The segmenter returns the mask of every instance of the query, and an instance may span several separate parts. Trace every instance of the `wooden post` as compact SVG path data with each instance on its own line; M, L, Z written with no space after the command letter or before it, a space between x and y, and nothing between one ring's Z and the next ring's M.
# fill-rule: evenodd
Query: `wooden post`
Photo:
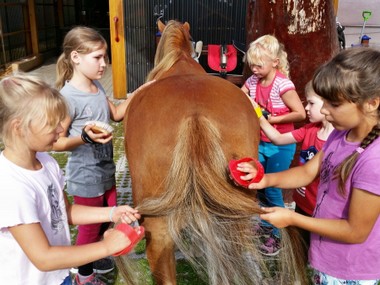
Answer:
M249 0L246 19L247 35L247 45L259 37L266 34L272 34L283 44L288 55L288 59L290 66L290 76L296 87L297 92L303 100L305 97L304 90L307 82L312 79L315 70L322 64L330 59L335 53L339 51L339 45L333 4L333 0L309 1L303 1L291 0L287 1L261 0ZM298 165L300 149L299 143L292 163L292 167ZM253 74L246 64L244 70L244 79ZM284 191L284 197L285 201L293 201L289 191ZM297 128L302 126L304 122L294 124Z
M64 27L64 23L63 6L63 0L57 0L57 9L58 25L59 29L63 28Z
M334 9L334 13L335 17L337 16L338 12L339 4L339 0L333 0Z
M125 29L124 28L123 0L110 0L109 3L110 27L110 36L112 64L113 92L113 96L117 99L121 99L126 98L127 94L127 80L126 57L126 49L124 33Z
M261 36L267 34L271 34L277 37L280 42L284 44L290 65L290 76L296 87L300 97L304 97L304 89L307 82L312 79L312 76L317 67L332 57L332 55L339 51L338 38L334 13L334 9L333 0L309 1L299 1L293 0L285 1L249 0L246 23L247 27L247 44ZM252 73L246 66L244 72L246 78Z
M37 25L35 7L35 1L33 0L28 0L28 8L30 28L31 37L32 45L32 51L33 55L38 55L39 53L39 48L38 44L39 44L38 40Z

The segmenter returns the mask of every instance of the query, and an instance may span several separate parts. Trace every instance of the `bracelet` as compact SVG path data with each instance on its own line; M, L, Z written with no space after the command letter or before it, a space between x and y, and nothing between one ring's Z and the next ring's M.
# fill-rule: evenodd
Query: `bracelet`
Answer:
M262 111L262 113L265 119L268 120L270 114L267 110L263 110L265 111Z
M262 111L260 107L261 106L258 106L254 107L254 109L256 113L258 118L261 118L263 115Z
M81 135L82 142L83 140L86 143L94 144L98 143L94 141L87 133L83 127Z
M113 218L113 214L116 207L117 206L113 206L110 211L109 213L109 217L110 221L114 223Z

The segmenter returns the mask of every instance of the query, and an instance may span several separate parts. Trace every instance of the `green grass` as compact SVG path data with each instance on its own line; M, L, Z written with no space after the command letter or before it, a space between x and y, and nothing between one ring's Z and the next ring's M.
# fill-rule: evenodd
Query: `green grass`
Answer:
M113 141L114 149L114 160L117 166L116 177L116 184L118 191L118 204L127 204L132 205L131 188L131 180L127 163L125 159L124 144L124 140L122 127L122 123L113 123L114 130L114 137ZM205 285L208 284L201 280L197 273L186 260L180 258L177 262L177 285ZM118 273L117 268L111 272L102 276L102 280L108 285L124 285L126 284ZM146 257L142 257L136 260L141 266L143 272L141 275L147 280L144 280L144 284L149 285L154 285ZM64 172L68 157L68 152L49 152L57 161ZM135 253L144 256L145 250L145 240L143 239L134 249ZM76 226L71 226L70 228L72 243L76 241L77 230ZM276 266L273 266L273 274L275 274ZM72 197L69 195L69 201L72 202ZM0 150L4 148L0 142Z
M113 123L114 130L113 134L114 158L115 163L124 171L116 170L116 184L118 191L118 204L132 204L131 189L131 180L126 160L123 162L125 156L124 147L124 139L122 123ZM192 284L201 285L207 285L198 276L191 266L186 260L180 259L177 263L177 285L188 285ZM121 277L118 273L117 268L111 272L102 276L102 280L108 285L125 285ZM143 271L141 275L146 277L144 284L149 285L155 285L149 269L148 263L145 257L136 259ZM57 161L61 168L65 171L65 166L66 166L69 153L67 152L49 152ZM145 253L145 238L133 249L136 254L141 254ZM77 230L76 226L71 226L70 228L72 243L76 241ZM69 194L69 201L72 202L72 198Z

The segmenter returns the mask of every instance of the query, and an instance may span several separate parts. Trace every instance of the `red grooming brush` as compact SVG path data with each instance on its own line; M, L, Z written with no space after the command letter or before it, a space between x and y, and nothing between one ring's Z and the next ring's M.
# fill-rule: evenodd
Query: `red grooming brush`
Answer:
M145 230L143 226L132 227L131 225L125 223L121 223L116 226L117 230L121 231L130 239L131 243L131 244L121 251L114 254L113 255L113 256L117 256L126 254L130 252L144 236Z
M229 174L230 177L237 186L241 186L248 189L248 185L252 183L256 183L260 181L263 178L264 174L264 169L260 162L253 158L247 157L239 160L232 160L230 161L228 166ZM242 162L254 162L257 172L256 177L250 180L243 180L239 177L247 174L246 173L241 171L237 170L237 165Z

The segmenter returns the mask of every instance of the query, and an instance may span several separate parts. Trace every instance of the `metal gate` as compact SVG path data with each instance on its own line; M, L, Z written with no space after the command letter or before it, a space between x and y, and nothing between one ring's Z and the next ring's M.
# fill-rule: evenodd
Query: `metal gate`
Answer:
M0 71L4 71L10 63L41 53L45 53L51 51L55 52L57 48L57 33L58 29L57 16L57 8L55 0L37 0L33 1L17 0L0 0L0 42L1 46L0 67ZM34 38L32 31L33 26L37 29L36 34L38 38ZM28 6L33 2L33 7ZM35 20L35 24L30 22ZM71 2L68 0L64 2Z
M142 0L125 0L125 35L126 45L127 79L129 92L134 90L143 83L148 73L153 67L154 56L156 47L156 35L157 31L156 22L159 17L163 22L174 19L184 22L189 22L191 29L191 34L194 41L203 41L204 45L213 44L230 44L234 40L240 42L245 43L245 23L248 0Z

